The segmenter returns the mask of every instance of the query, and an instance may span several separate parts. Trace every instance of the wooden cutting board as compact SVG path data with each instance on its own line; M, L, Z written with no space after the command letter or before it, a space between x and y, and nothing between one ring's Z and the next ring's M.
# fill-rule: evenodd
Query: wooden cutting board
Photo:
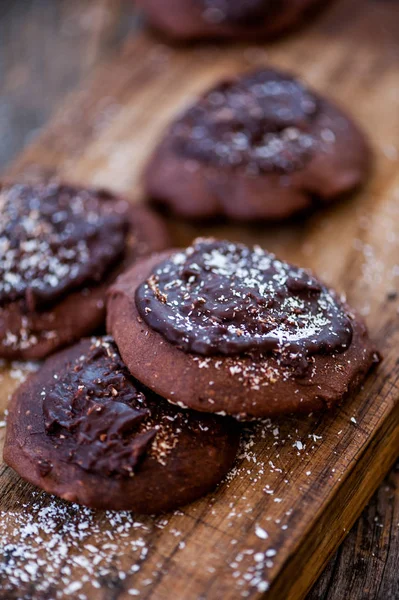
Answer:
M367 131L375 148L375 171L369 185L360 194L310 218L282 225L198 227L168 220L176 244L186 244L199 233L258 243L299 265L311 267L328 282L347 294L349 302L363 314L385 360L369 377L361 391L332 414L266 421L248 431L235 469L215 493L175 513L157 518L140 518L130 514L100 513L68 505L35 490L2 464L0 470L0 599L29 598L125 599L134 597L164 600L261 598L298 600L304 596L399 453L399 302L395 293L399 288L399 8L396 2L344 0L336 3L305 30L276 44L170 48L146 33L132 37L110 63L102 67L80 92L67 99L64 106L41 137L12 165L7 174L28 179L52 175L76 182L104 186L127 195L135 202L143 199L139 175L165 124L196 95L222 76L269 63L295 71L316 88L330 95L347 108ZM5 411L9 395L32 365L5 365L1 374L0 409ZM5 427L1 421L0 438L4 438Z

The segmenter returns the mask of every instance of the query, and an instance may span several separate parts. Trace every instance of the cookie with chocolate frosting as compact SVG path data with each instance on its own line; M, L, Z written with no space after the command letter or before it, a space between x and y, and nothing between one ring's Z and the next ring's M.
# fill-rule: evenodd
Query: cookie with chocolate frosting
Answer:
M239 429L234 421L177 409L141 386L132 377L124 364L112 339L105 337L86 340L47 359L40 371L31 376L15 393L10 405L4 454L5 461L26 480L59 497L95 508L129 510L141 513L155 513L170 510L199 498L216 486L232 466L239 444Z
M137 258L151 251L167 248L167 235L160 220L145 208L136 207L106 192L91 190L53 183L37 184L3 184L0 188L0 356L9 359L37 359L96 330L104 323L106 289L123 267L130 265Z
M308 412L335 405L360 384L377 357L375 348L369 337L365 326L336 294L307 271L284 262L261 248L212 239L197 239L190 248L180 251L169 251L142 260L118 279L109 291L107 329L114 337L122 357L132 374L154 391L174 403L200 411L230 414L243 419L293 412Z
M161 0L137 0L137 4L143 11L152 26L170 38L176 40L198 40L206 38L241 39L269 39L274 38L302 24L314 9L325 4L318 0L168 0L168 4Z
M371 155L366 138L349 117L333 103L312 90L289 74L270 68L265 68L218 84L207 92L172 123L150 161L144 175L147 193L154 202L181 216L189 218L209 218L223 216L237 220L282 219L299 212L327 204L360 186L366 179L369 171Z

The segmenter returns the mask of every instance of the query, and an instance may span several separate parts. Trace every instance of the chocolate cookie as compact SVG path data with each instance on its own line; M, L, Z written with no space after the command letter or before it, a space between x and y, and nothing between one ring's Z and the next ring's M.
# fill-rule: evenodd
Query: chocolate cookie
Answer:
M148 194L155 202L184 217L201 218L224 216L238 220L281 219L303 210L328 203L361 185L366 179L370 164L370 151L366 140L354 123L336 106L288 74L272 69L263 69L217 85L209 91L172 123L150 161L145 173L145 183Z
M134 206L104 191L95 191L51 183L34 185L14 184L0 186L0 356L9 359L37 359L96 330L105 321L105 292L122 268L131 264L139 256L167 247L167 236L161 222L149 210Z
M377 357L374 345L369 339L365 325L355 317L350 308L310 273L281 261L261 248L212 239L198 239L185 251L168 251L140 261L112 286L109 293L107 327L114 337L122 357L132 374L155 392L175 403L201 411L229 414L244 419L293 412L307 412L333 406L361 382Z
M271 39L301 24L313 9L326 3L319 0L170 0L166 3L162 0L136 0L137 5L141 7L149 22L152 26L169 37L176 40L196 40L206 38L247 39L252 41L257 38Z
M94 508L132 510L141 513L155 513L170 510L199 498L217 485L232 465L238 448L239 432L237 425L231 420L179 410L157 397L134 381L121 359L112 338L86 340L47 359L40 371L31 376L16 392L10 405L4 454L4 461L27 480L50 493Z

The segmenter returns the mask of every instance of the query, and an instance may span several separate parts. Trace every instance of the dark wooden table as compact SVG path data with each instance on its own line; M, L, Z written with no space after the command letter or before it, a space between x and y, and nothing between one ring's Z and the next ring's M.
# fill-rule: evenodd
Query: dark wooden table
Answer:
M110 53L138 23L131 0L0 0L0 170L4 167L35 135L47 121L58 104L89 75L94 66ZM399 599L399 462L378 491L331 561L309 595L308 600L343 600Z

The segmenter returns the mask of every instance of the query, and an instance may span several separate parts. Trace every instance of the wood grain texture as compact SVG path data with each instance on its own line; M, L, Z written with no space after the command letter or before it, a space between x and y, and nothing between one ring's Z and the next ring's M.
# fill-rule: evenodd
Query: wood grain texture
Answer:
M50 173L85 183L92 183L128 193L133 201L142 198L138 175L163 126L193 95L223 75L269 61L298 71L311 83L333 96L354 113L369 133L376 150L377 164L371 185L358 196L314 217L279 227L272 226L253 229L227 226L200 230L262 244L295 262L314 267L325 279L347 293L350 302L366 315L373 336L384 353L385 361L370 377L362 391L332 415L283 420L267 424L255 434L256 443L238 462L236 476L214 494L165 519L140 519L147 532L139 531L149 551L138 572L110 587L110 580L101 581L100 592L86 582L81 591L89 598L129 598L128 589L138 590L142 598L216 598L259 597L268 581L270 598L302 598L351 525L399 451L398 364L398 302L387 295L398 287L398 221L399 187L397 145L399 137L398 60L399 56L397 4L351 0L339 3L304 32L265 49L245 46L167 49L148 36L132 37L119 55L99 71L92 81L60 111L49 128L7 172L28 178ZM21 511L20 501L33 505L32 490L7 469L0 469L1 510ZM197 227L169 222L176 240L185 243L198 233ZM15 382L5 370L1 398L2 406ZM61 579L56 587L29 597L50 598L66 588ZM321 581L314 594L332 594L330 582L337 582L336 569L327 585ZM2 598L18 597L19 590L0 592ZM256 535L258 525L269 534L265 540ZM268 560L256 561L254 557L269 550ZM137 557L126 553L124 567ZM39 497L44 506L51 501L43 494ZM100 525L104 516L95 516Z
M0 132L0 169L26 143L38 133L38 128L48 119L56 104L60 103L66 94L82 80L92 69L126 34L134 28L136 19L130 3L122 0L59 0L52 2L46 0L15 0L0 3Z
M393 600L399 597L398 558L399 553L398 544L399 538L398 534L399 520L398 508L399 486L399 465L397 464L378 491L369 505L363 512L361 517L335 555L314 587L307 600L340 600L345 597L355 600L381 599Z

